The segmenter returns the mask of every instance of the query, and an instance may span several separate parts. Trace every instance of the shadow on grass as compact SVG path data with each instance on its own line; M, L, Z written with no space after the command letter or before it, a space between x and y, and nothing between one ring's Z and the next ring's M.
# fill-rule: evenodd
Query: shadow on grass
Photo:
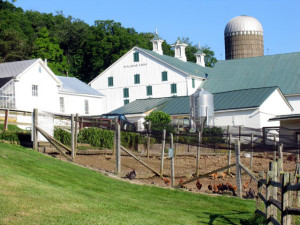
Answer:
M209 215L210 220L208 221L210 222L198 221L199 224L207 224L212 225L216 223L221 224L235 225L239 224L248 225L247 220L243 219L242 218L241 220L239 215L249 215L250 218L254 213L233 210L228 213L217 213L207 212L203 212L203 214ZM198 216L199 218L201 217L199 216Z

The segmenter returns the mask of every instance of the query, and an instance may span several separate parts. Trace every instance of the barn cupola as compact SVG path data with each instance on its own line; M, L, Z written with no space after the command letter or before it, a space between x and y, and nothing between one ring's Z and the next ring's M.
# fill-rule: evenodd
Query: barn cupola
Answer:
M187 47L188 45L180 40L180 38L178 38L176 42L172 45L170 46L174 47L175 54L175 58L177 58L183 61L187 61L186 55L185 52L186 45Z
M153 51L161 55L163 55L162 44L163 41L162 38L158 35L157 28L153 38L149 41L153 43Z
M205 63L204 59L205 55L202 51L200 46L200 42L199 44L198 51L194 54L196 57L196 64L201 65L199 66L205 67Z

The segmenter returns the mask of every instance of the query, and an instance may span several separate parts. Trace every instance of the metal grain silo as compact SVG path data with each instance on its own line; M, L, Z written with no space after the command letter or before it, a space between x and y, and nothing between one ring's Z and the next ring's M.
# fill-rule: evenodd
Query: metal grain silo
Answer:
M202 88L198 90L194 93L194 94L190 96L190 111L191 125L192 129L200 128L200 129L204 127L205 125L208 126L209 122L212 118L214 115L214 104L213 95L204 89Z
M264 55L264 51L263 30L262 26L256 18L248 16L243 15L235 17L229 21L225 28L224 34L225 42L225 56L226 60L229 59L235 59L251 57L262 56Z

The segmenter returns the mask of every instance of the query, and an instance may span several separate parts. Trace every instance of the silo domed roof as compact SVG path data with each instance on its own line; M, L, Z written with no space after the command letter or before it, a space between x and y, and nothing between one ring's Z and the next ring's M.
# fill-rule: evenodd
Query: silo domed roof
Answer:
M256 33L254 34L258 34L263 35L263 29L261 24L256 18L249 16L241 15L243 16L239 16L235 17L228 22L225 28L224 33L225 35L228 34L236 32L245 32L250 31Z

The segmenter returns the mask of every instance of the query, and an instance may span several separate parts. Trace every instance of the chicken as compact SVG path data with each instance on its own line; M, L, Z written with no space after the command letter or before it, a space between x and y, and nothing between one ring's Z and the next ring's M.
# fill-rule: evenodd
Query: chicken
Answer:
M210 183L208 186L208 190L212 191L212 185Z
M222 172L219 177L223 179L226 177L227 173L226 172Z
M125 175L127 176L126 177L131 180L135 179L136 178L136 174L135 170L133 170Z
M180 188L184 188L186 189L188 188L184 185L182 184L184 183L183 179L180 179L179 184Z
M228 182L227 181L228 190L232 192L233 196L237 196L236 192L235 191L237 190L237 186L235 184L234 186L232 185Z
M162 178L164 182L168 185L169 185L170 181L169 179L162 177L164 178Z
M215 173L211 174L212 179L217 179L218 177L218 173Z
M255 198L255 194L254 190L250 188L248 192L246 194L246 198L249 199L254 199Z
M213 193L219 193L219 190L216 184L214 184L213 187Z
M229 190L228 185L226 184L222 184L224 183L220 184L217 186L219 190L219 191L223 192L224 191Z
M251 179L245 183L243 185L243 189L246 189L248 187L252 180L252 176Z
M198 190L201 190L202 186L201 182L200 184L200 179L198 179L196 183L196 186Z
M292 154L288 156L287 159L289 161L296 162L296 156Z

